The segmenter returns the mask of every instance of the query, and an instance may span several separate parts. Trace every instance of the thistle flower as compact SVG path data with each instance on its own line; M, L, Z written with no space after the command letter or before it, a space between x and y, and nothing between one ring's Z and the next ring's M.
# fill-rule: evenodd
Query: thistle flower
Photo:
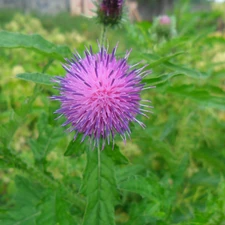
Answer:
M99 46L99 52L94 54L90 46L90 50L86 49L84 59L78 53L74 54L74 58L70 60L66 60L68 64L63 66L67 72L65 77L56 77L53 81L59 84L60 95L51 98L61 102L61 108L54 112L65 116L67 120L62 126L70 124L72 126L67 130L76 132L75 139L78 133L83 134L82 141L88 136L93 147L102 145L102 149L104 148L106 141L109 145L112 140L114 145L114 138L117 133L126 141L126 136L130 137L131 132L128 124L133 121L137 123L144 128L146 126L135 117L139 114L148 117L144 112L151 112L143 107L152 108L149 104L151 101L141 99L140 92L151 87L145 87L141 82L143 77L149 74L149 70L144 70L145 66L139 69L135 69L136 65L131 66L126 62L131 51L128 51L123 58L117 59L115 55L117 46L112 50L112 53L108 53L108 50L103 47ZM145 102L142 105L141 101Z
M98 5L97 6L97 13L100 24L101 23L105 26L112 26L116 25L121 21L123 12L123 0L102 0L100 4Z

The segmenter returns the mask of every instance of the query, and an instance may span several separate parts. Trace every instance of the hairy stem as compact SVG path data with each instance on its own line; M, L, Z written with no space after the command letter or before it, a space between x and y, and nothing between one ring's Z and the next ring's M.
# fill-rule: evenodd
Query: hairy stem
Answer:
M51 65L53 63L54 59L49 59L48 63L43 67L42 72L43 73L45 73Z
M98 177L100 181L101 171L101 153L100 146L98 146Z
M101 46L105 46L106 42L106 36L107 30L105 25L103 25L102 30L101 39L101 43L100 41Z

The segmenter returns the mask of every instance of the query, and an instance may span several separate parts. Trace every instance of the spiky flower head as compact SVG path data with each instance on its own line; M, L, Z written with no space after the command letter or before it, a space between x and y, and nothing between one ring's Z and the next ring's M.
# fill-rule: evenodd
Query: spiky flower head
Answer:
M61 102L61 108L54 112L65 116L67 120L62 126L70 124L69 132L76 131L75 139L78 133L83 134L82 141L89 136L91 143L94 147L102 145L102 150L106 142L109 144L111 140L114 144L114 136L118 133L125 142L127 137L129 137L131 132L128 124L133 121L144 127L146 126L135 117L139 114L146 116L145 112L151 112L147 109L143 109L143 107L151 108L148 100L141 100L140 91L153 87L146 87L141 83L143 76L146 76L150 71L144 70L145 66L139 69L135 69L136 65L130 66L127 61L130 51L122 58L118 59L115 55L117 47L113 49L112 53L108 53L108 50L103 47L99 46L99 52L94 54L91 47L85 51L85 56L83 59L77 52L71 61L67 60L68 64L63 66L67 72L65 77L57 77L53 80L59 84L60 95L51 98ZM140 103L142 101L147 103Z
M120 23L121 19L122 19L123 9L124 0L103 0L98 4L97 5L97 14L99 22L103 24L105 26L114 26Z

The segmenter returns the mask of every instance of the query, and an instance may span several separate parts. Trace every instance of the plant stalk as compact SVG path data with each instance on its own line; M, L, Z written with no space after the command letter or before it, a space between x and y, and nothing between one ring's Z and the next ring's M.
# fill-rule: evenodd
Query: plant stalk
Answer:
M100 42L101 46L105 46L106 42L106 36L107 30L105 25L104 24L102 28L101 41Z

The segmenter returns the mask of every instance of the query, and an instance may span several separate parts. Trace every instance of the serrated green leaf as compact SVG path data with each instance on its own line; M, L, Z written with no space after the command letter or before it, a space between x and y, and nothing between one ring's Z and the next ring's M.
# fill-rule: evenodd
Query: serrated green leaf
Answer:
M185 53L186 52L179 52L172 55L163 57L161 59L158 55L154 54L144 54L143 53L142 58L154 60L149 66L151 68L153 68L159 65L162 65L177 72L171 74L179 75L183 74L189 77L196 78L208 78L206 77L210 76L205 73L203 73L192 68L186 67L187 66L176 64L169 61L174 58L176 58L175 57ZM164 74L162 77L162 79L164 75L165 76Z
M164 65L168 68L174 70L178 73L180 73L184 74L189 77L196 78L206 78L209 76L205 73L203 73L194 69L186 67L182 65L179 65L174 63L168 62L164 62L163 65Z
M219 95L221 96L214 95L207 90L203 89L197 89L192 85L183 85L181 86L173 87L169 87L167 88L167 92L172 93L189 98L197 102L205 107L209 107L225 110L225 95Z
M14 209L8 210L4 213L0 212L0 224L5 225L37 225L35 221L35 218L41 213L40 211L36 211L35 207L31 206L22 206L22 207Z
M8 162L3 159L0 158L0 168L2 169L9 168L11 165L12 167L12 165L8 163Z
M189 181L191 184L198 185L214 186L214 187L218 185L220 181L221 176L220 178L219 172L218 174L213 174L213 175L208 172L210 171L207 171L203 169L201 170L192 176Z
M160 59L159 55L152 53L141 53L141 54L137 52L136 55L140 57L142 60L144 55L144 58L156 61Z
M71 53L70 49L66 46L58 46L46 40L41 36L37 34L28 35L24 34L5 31L0 31L0 48L22 48L31 49L35 51L48 56L52 58L61 60L65 57L67 57L72 54Z
M74 221L74 220L69 212L70 208L70 206L68 202L61 198L60 197L59 193L55 192L48 192L45 197L41 200L37 208L37 210L41 212L36 218L36 224L39 225L54 225L58 224L63 225L79 224L78 221Z
M213 149L210 149L206 147L205 148L194 151L192 151L192 155L193 154L195 158L197 158L201 161L202 161L208 165L208 166L218 170L218 171L222 171L225 172L225 168L224 159L222 155L217 155L214 151Z
M70 212L71 203L64 200L64 191L60 189L56 191L51 190L47 190L38 185L37 183L33 184L29 180L25 178L20 176L16 176L15 181L17 190L13 202L15 207L11 208L6 211L2 210L0 212L0 224L9 225L53 225L58 224L62 225L79 224L78 221L73 218Z
M112 150L111 147L112 146L106 146L104 150L105 151L107 151L107 155L114 161L114 163L119 165L122 164L128 164L129 162L129 161L121 152L118 146L116 144Z
M143 177L139 176L133 176L128 179L127 180L120 183L119 182L118 188L122 190L133 192L139 194L144 197L150 197L152 193L152 188L148 181Z
M100 158L98 161L98 151L96 150L93 151L89 150L87 152L87 163L86 168L84 174L83 183L81 188L81 192L86 195L87 199L87 204L83 222L83 225L115 225L114 210L114 206L116 199L117 194L116 189L116 181L114 171L114 162L112 158L107 154L108 150L104 149L106 150L100 152Z
M142 142L148 143L149 148L153 149L159 153L160 153L165 157L168 159L172 160L171 161L175 159L175 156L169 145L164 142L163 141L151 138L151 137L144 136L136 140L138 143L139 141ZM135 140L135 138L133 139Z
M176 134L176 132L175 134L176 130L177 120L178 120L176 116L175 118L175 114L174 116L173 114L169 116L169 118L164 127L165 127L162 132L160 137L160 141L162 141L166 138L169 138L170 141L172 141L171 139L175 138ZM171 134L175 133L174 134L174 135Z
M82 137L81 133L80 135L79 133L76 139L77 140L71 140L64 154L64 156L68 156L75 155L73 156L78 157L80 156L84 153L86 146L84 142L81 143Z
M184 74L178 73L169 73L171 74L162 75L160 76L147 79L144 79L144 82L152 85L157 85L157 87L164 85L165 85L171 78L176 77Z
M37 211L35 206L38 202L42 195L43 191L43 189L38 185L32 185L29 181L29 180L21 176L16 176L15 179L16 191L13 200L14 206L13 208L9 208L6 212L0 212L0 224L9 225L15 224L22 225L37 225L35 221L36 217L42 213L38 210Z
M6 123L2 123L0 127L1 140L6 146L8 143L11 139L20 125L20 121L18 119L15 114L13 114L12 119Z
M145 169L143 165L129 165L127 166L122 168L120 167L116 169L116 177L118 182L121 182L131 176L137 175L137 174Z
M183 181L185 176L185 172L188 166L189 160L189 155L186 153L177 167L175 173L173 177L174 177L173 188L175 188L175 189L179 188Z
M33 205L37 204L37 203L41 197L44 190L44 189L39 185L34 186L28 179L21 176L16 176L15 178L15 182L17 189L16 193L14 198L17 204L17 205L21 206L25 205L25 206L29 205Z
M52 76L46 74L40 73L20 73L22 74L17 74L16 77L20 79L22 79L28 81L32 81L36 83L48 85L52 85L53 84L52 80L51 82Z
M162 64L163 63L167 62L172 59L180 55L186 53L184 52L179 52L168 56L162 57L155 61L151 63L150 62L150 67L153 68L157 66ZM148 54L145 54L145 56L148 56Z
M29 142L32 151L34 155L35 161L39 166L43 166L46 156L50 153L48 152L52 151L59 141L60 139L64 137L65 133L62 127L60 126L54 126L50 125L48 119L47 115L44 113L42 114L41 114L39 118L37 128L38 126L38 132L39 134L37 139L30 139Z

